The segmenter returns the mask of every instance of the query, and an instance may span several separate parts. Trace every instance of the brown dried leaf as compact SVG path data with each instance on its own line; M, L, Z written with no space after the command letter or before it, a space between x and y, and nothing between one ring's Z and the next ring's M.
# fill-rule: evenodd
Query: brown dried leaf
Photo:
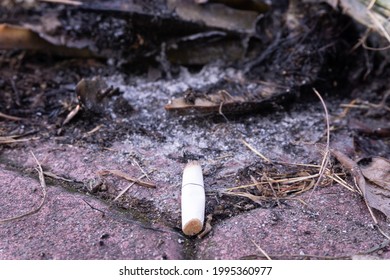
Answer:
M390 161L384 158L378 157L374 157L370 158L367 158L359 161L358 163L361 169L364 176L370 181L374 183L383 188L387 188L390 192Z
M384 158L378 157L373 157L371 158L366 158L359 161L358 164L363 174L366 179L366 198L369 205L374 208L382 212L387 216L390 217L390 161Z

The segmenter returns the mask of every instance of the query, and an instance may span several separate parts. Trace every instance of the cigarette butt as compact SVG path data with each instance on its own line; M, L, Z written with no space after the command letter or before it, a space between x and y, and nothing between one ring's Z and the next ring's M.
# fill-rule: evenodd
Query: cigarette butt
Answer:
M184 234L192 236L198 234L202 230L204 221L205 207L205 193L204 189L203 176L201 167L198 162L189 162L186 166L183 172L182 191L181 199L182 221L182 229Z

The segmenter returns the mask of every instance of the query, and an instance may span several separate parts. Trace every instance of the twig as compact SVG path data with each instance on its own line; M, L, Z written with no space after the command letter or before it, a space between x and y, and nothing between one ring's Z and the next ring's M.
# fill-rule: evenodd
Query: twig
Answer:
M19 117L18 117L5 114L0 112L0 118L3 118L14 121L19 121L24 119Z
M139 181L141 180L133 177L132 177L125 173L119 170L102 170L97 173L100 175L106 175L110 174L115 175L122 178L127 180L138 184L138 185L150 188L154 188L157 186L153 183L146 182L144 181Z
M70 122L77 114L80 111L81 107L78 103L75 108L71 110L71 111L67 116L63 122L63 126Z
M102 217L104 217L106 214L106 212L97 208L96 208L93 206L88 202L84 199L81 199L92 209L98 211L102 213Z
M327 133L325 152L322 160L321 165L319 172L319 176L308 199L309 202L311 198L311 197L315 190L317 186L318 186L322 179L325 171L327 167L329 160L329 155L330 135L330 128L328 111L325 103L322 97L319 93L314 87L313 90L314 92L320 100L323 107L325 113L326 123L326 135Z
M0 224L3 223L17 220L36 213L41 209L45 201L47 194L46 189L46 185L44 177L44 174L41 165L37 159L32 151L31 152L31 153L37 165L36 169L38 173L40 184L42 188L43 197L38 207L24 214L17 216L5 219L0 220Z
M38 0L41 2L45 2L61 4L75 5L76 6L82 5L82 2L78 1L70 0Z

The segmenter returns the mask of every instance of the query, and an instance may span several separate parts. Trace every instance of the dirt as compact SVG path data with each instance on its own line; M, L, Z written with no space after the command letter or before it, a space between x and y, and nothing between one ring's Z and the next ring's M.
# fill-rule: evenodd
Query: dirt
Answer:
M31 51L9 50L0 52L0 113L20 117L19 122L0 117L0 136L18 135L18 139L31 138L23 143L0 144L0 161L4 172L12 172L13 176L36 178L32 169L34 164L28 151L33 151L42 162L44 169L71 180L47 179L54 194L61 188L74 191L77 196L95 198L115 209L130 213L135 221L158 228L163 227L184 242L183 247L170 244L173 249L183 252L167 254L173 258L244 258L251 254L252 243L246 243L244 252L230 238L240 232L234 226L246 227L241 219L249 225L241 237L247 241L256 235L256 215L264 216L276 212L283 218L273 227L279 238L265 238L262 247L268 246L273 255L310 254L333 256L353 255L375 245L366 241L372 237L378 244L382 241L379 233L367 227L371 222L362 201L357 195L343 191L362 217L363 226L356 228L352 221L345 230L358 240L355 245L324 248L328 239L339 240L346 236L338 230L321 235L319 223L333 225L339 214L330 213L317 219L317 227L303 226L299 233L311 231L316 235L314 245L306 233L294 252L288 251L280 234L290 222L283 223L297 212L303 223L310 220L299 203L291 203L284 199L295 198L307 201L310 190L299 194L300 189L285 194L280 205L269 191L266 201L258 202L242 197L226 195L227 188L253 183L251 176L257 179L262 174L297 174L302 171L313 172L290 166L266 163L242 143L243 139L272 161L295 163L320 164L326 138L326 126L323 107L311 89L315 86L326 102L331 124L331 146L344 152L354 159L374 155L390 159L389 135L377 133L389 130L388 100L384 99L388 91L389 64L382 61L380 54L359 48L350 53L350 48L355 44L360 33L349 35L354 28L350 19L331 11L329 7L312 5L310 9L318 18L329 12L324 21L316 22L320 27L301 33L305 36L287 33L292 27L267 31L277 35L258 39L269 46L260 48L257 59L228 64L222 60L200 65L170 64L169 72L157 57L153 62L142 55L147 48L137 54L137 59L129 63L130 54L122 51L123 44L132 45L136 37L132 35L134 26L121 19L102 16L97 18L94 12L72 15L72 11L60 11L64 15L71 15L71 24L76 25L80 15L98 24L103 22L118 31L118 36L105 45L97 40L97 49L122 49L110 58L65 58ZM284 90L278 91L269 106L252 108L244 113L210 112L178 114L166 111L164 106L190 89L204 93L223 88L235 94L261 86L260 79L283 85ZM184 237L180 232L180 194L181 174L184 164L191 160L198 160L203 166L207 197L206 214L213 214L212 226L216 229L203 240ZM137 177L146 171L157 186L157 190L134 187L116 202L112 201L128 183L114 176L99 178L97 171L106 169L119 169ZM115 91L115 95L107 95L103 101L87 99L94 104L88 106L78 97L75 89L80 80L95 78L102 80L105 86ZM342 187L334 182L325 183L312 193L314 206L323 209L336 203L323 197L326 187L337 193ZM224 239L234 248L230 253L208 244ZM331 160L331 166L353 185L352 179L336 160ZM64 126L64 120L79 103L82 109ZM354 100L361 108L351 108L344 114L342 104L350 104ZM377 213L382 226L388 231L390 226L384 215ZM6 258L36 258L31 255L22 255L7 253ZM67 34L77 39L80 33L84 37L91 30L77 29L78 34ZM157 255L138 252L134 258L153 258ZM389 258L389 246L383 248L379 258ZM313 26L314 17L308 17L304 27ZM88 258L102 258L99 253L89 252ZM74 258L60 253L54 258ZM354 214L347 214L347 219L355 219ZM276 29L281 23L268 25ZM92 28L95 24L87 24L79 24ZM102 29L95 29L98 38ZM291 238L298 238L295 230ZM335 27L332 18L339 24Z

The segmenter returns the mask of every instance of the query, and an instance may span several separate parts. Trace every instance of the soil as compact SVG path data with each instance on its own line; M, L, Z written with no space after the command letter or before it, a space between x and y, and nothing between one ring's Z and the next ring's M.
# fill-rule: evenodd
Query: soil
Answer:
M138 23L94 10L80 13L74 8L45 5L33 12L39 14L49 10L60 10L61 18L72 26L79 24L86 28L77 30L78 34L66 34L76 39L92 36L100 57L72 58L46 54L39 51L0 50L0 113L21 118L16 120L0 116L0 137L16 135L15 139L29 139L24 142L0 143L0 163L3 174L38 181L30 151L34 152L44 169L61 177L47 177L49 195L61 195L61 191L85 199L91 198L114 217L131 215L131 219L144 227L162 230L181 245L175 244L164 250L175 250L180 253L168 254L168 258L222 259L262 258L251 251L254 243L247 242L243 250L233 239L261 240L263 249L278 258L290 259L303 254L333 257L352 257L381 243L383 238L374 229L361 197L334 182L324 181L314 189L298 186L293 190L280 192L278 200L270 189L262 194L264 199L257 201L226 193L228 188L249 184L265 175L286 177L302 173L315 174L319 170L303 167L265 162L243 144L242 139L274 162L320 164L326 140L326 125L323 107L312 90L314 86L324 99L330 116L331 147L342 151L353 159L378 155L390 160L388 99L390 66L379 53L359 48L351 50L360 35L353 21L326 6L311 5L300 28L294 27L294 15L287 24L260 22L257 31L274 35L252 39L255 56L235 62L220 60L194 65L162 61L157 51L150 55L151 48L165 40L164 36L145 38L152 43L147 48L131 53L122 46L135 45ZM207 198L206 214L213 214L212 231L202 239L187 237L181 234L180 201L181 174L186 162L198 160L203 167ZM237 110L217 112L203 111L171 113L163 107L173 99L181 97L189 90L195 90L203 96L221 89L235 95L269 89L269 81L283 89L272 90L272 100L265 105L241 107ZM118 200L113 200L128 184L122 177L97 175L100 170L117 169L137 178L146 172L151 181L156 182L156 189L134 186ZM347 237L338 229L339 215L351 221L344 230L349 233L349 238L357 240L354 244L340 242L340 247L326 247L328 240L341 240ZM299 231L285 234L298 242L297 248L289 249L281 235L285 228L293 227L299 223ZM353 181L347 171L332 158L329 166L353 186ZM2 244L4 258L40 258L33 254L21 255ZM104 26L99 24L104 22L117 31L117 37L103 42ZM365 254L369 258L390 258L390 247L382 246L380 255L375 251ZM104 256L92 252L84 258L131 258L114 252ZM357 211L346 214L321 211L331 205ZM270 224L276 239L255 229L267 227L259 222L260 218ZM389 233L390 224L384 215L375 210L381 226ZM45 258L83 258L79 255L65 254L57 253L46 254ZM341 201L327 198L328 193L342 192L349 199ZM143 253L141 249L133 258L157 258L161 255ZM90 83L80 93L75 87L83 78ZM68 123L63 123L78 104L82 107ZM13 211L4 207L0 218L11 216ZM232 250L227 251L216 245L224 240ZM342 105L354 101L359 107L345 109ZM260 195L256 188L248 188L246 194ZM17 14L26 11L15 9L14 19L25 20ZM98 98L94 94L94 87L105 94ZM325 234L320 233L323 226L331 228ZM8 223L7 230L11 235L14 229ZM271 14L266 20L277 21ZM89 19L88 24L76 22ZM310 209L318 213L309 216ZM102 29L89 30L98 25ZM304 206L299 200L311 206Z

